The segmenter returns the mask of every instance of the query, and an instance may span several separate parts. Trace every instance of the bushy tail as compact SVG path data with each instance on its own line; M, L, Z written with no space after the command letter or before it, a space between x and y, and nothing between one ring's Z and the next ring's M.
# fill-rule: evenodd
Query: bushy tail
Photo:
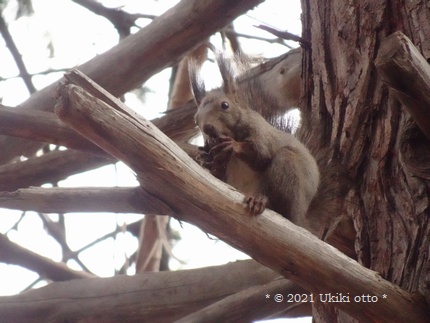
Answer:
M320 171L320 184L317 192L310 205L306 216L307 228L321 239L325 240L329 237L344 218L344 204L346 196L352 184L344 167L341 166L340 160L333 156L333 150L330 146L321 148L319 147L315 133L321 133L315 131L311 134L304 129L300 129L297 135L300 139L308 148L316 160Z

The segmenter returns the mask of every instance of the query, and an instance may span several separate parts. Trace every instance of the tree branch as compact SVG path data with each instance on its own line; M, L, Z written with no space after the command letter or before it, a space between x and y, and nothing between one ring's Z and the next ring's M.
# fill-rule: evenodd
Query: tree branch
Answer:
M102 101L90 95L81 88L74 85L65 85L61 90L56 112L60 119L111 154L126 163L137 173L140 183L146 190L166 203L174 210L177 218L194 224L203 230L220 238L236 248L245 252L256 260L296 282L305 289L314 293L339 293L351 295L352 300L363 295L375 296L379 300L371 304L364 302L352 302L336 303L336 306L358 319L366 320L427 322L428 315L426 307L415 301L411 295L397 286L383 279L376 273L360 265L332 247L321 241L304 229L296 226L271 210L267 210L257 217L251 217L243 203L244 198L242 194L211 176L148 121L130 116L126 111L122 112L123 103L112 98L115 105L114 109ZM382 297L388 294L388 300Z
M382 43L375 61L375 64L384 81L395 94L420 128L429 140L430 138L430 67L427 61L420 53L407 36L399 31L386 38Z
M0 132L22 137L65 146L94 154L93 156L71 150L51 152L40 157L16 163L0 166L0 191L12 191L24 187L41 185L50 181L55 182L73 174L109 164L115 162L111 157L98 147L81 136L72 129L63 123L53 114L48 112L18 109L0 106ZM196 152L196 147L185 143L198 132L192 118L196 110L195 104L190 103L183 107L166 112L163 116L152 121L173 140L178 141L185 150L193 157ZM48 163L51 168L46 169ZM130 113L136 114L132 110Z
M126 92L139 86L157 72L176 63L190 50L218 30L222 28L235 18L263 1L264 0L238 0L233 2L229 0L213 0L209 1L189 0L184 0L154 20L147 26L138 32L126 38L110 50L92 59L78 68L115 96L121 96ZM9 162L20 156L30 156L40 148L40 144L21 140L16 138L0 137L0 164ZM57 82L33 94L28 100L21 104L20 108L47 111L53 110L54 101L51 96L58 84Z
M109 157L105 152L59 120L55 114L49 112L19 109L0 105L0 134L63 146L103 157ZM171 111L167 111L164 116L151 121L174 141L185 142L197 134L197 129L193 120L193 116L196 111L196 106L191 102L185 106Z
M21 266L27 268L36 272L43 277L55 281L63 281L72 279L93 277L93 275L83 271L78 271L70 269L63 263L58 263L37 254L10 241L7 237L0 233L0 262L2 262Z
M83 279L66 282L53 283L47 286L15 296L0 297L0 316L4 322L41 322L86 321L91 318L93 322L172 322L177 319L232 294L255 285L266 284L275 278L277 274L252 260L232 263L222 266L172 272L146 273L133 276L120 276L109 278L101 278ZM272 309L278 307L275 302L271 301ZM264 293L260 300L264 303ZM223 284L218 283L222 280Z
M70 150L60 151L61 150L47 153L42 156L15 163L0 166L0 191L13 191L23 187L38 186L48 183L55 183L72 175L116 162L116 160L87 154Z
M22 210L30 210L38 212L51 213L86 212L107 212L130 213L142 213L150 215L167 214L173 213L168 206L139 187L131 188L105 188L101 187L87 188L82 187L78 188L32 188L22 189L12 192L0 192L0 207Z
M268 32L278 37L286 40L290 40L294 41L299 42L301 46L305 48L309 48L310 47L310 43L306 40L299 36L298 36L286 31L281 31L271 27L264 25L257 25L259 26L255 26L255 27Z
M0 105L0 134L23 138L36 141L58 145L87 152L105 157L109 157L106 153L98 147L84 138L75 131L60 121L54 113L34 110L26 110L13 108Z
M14 59L19 71L22 78L30 94L35 93L36 89L33 84L30 75L27 70L21 55L9 31L6 23L1 13L0 14L0 31L11 54Z
M265 285L261 286L254 286L225 298L204 308L178 320L177 323L198 322L213 323L230 321L233 322L250 322L264 319L282 317L295 317L307 315L311 316L311 302L288 302L287 294L303 296L302 299L305 300L306 291L290 281L283 279L277 279ZM273 305L275 295L285 295L285 301L279 302L275 314Z
M96 14L106 18L112 23L117 30L119 34L121 39L129 35L132 27L136 25L136 20L140 18L154 19L158 16L142 14L131 14L123 11L116 8L108 8L104 6L100 3L96 1L92 0L72 0L76 3Z

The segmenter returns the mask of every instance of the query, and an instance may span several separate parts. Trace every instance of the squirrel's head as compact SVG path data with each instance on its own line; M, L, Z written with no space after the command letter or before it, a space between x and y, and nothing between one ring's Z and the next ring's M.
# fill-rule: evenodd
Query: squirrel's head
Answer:
M235 133L237 133L239 125L247 108L240 98L231 62L224 57L221 53L215 53L217 63L223 80L223 84L221 88L206 92L204 84L200 76L199 67L194 62L190 62L189 66L191 86L193 91L195 101L198 107L195 117L195 122L202 132L206 142L210 144L218 138L227 136L235 139Z

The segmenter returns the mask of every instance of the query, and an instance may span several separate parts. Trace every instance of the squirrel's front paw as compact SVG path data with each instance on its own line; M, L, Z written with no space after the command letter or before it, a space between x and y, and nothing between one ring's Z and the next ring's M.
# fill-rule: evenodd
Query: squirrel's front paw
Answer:
M219 138L217 144L210 149L209 154L212 159L212 170L222 170L225 172L226 167L234 151L233 144L237 142L235 140L229 137L225 137Z
M220 179L225 181L226 166L230 157L223 154L219 154L215 155L211 150L211 146L206 142L204 147L198 147L198 154L196 158L196 162L197 160L201 166L209 170L211 174Z
M196 161L203 167L209 169L210 169L212 162L213 156L208 153L208 149L205 147L198 147L198 153L196 157Z
M263 195L259 195L255 196L247 195L249 196L245 196L245 202L252 215L258 215L262 213L265 209L268 203L268 199L267 197Z
M220 137L218 138L217 139L217 144L213 146L210 150L210 153L214 155L222 154L225 155L230 155L233 153L237 154L242 152L242 143L238 142L234 139L230 137Z

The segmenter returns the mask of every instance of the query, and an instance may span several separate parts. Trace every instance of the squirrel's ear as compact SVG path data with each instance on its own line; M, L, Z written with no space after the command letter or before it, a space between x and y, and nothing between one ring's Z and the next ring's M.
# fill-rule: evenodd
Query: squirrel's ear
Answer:
M218 52L215 52L216 61L218 65L223 81L223 91L226 93L234 93L235 91L235 83L234 70L231 61L227 59L226 58L221 52L217 51Z
M198 107L206 94L205 86L203 80L201 79L200 72L200 67L196 60L192 59L189 59L188 63L188 67L190 79L190 83L194 98L197 105Z

